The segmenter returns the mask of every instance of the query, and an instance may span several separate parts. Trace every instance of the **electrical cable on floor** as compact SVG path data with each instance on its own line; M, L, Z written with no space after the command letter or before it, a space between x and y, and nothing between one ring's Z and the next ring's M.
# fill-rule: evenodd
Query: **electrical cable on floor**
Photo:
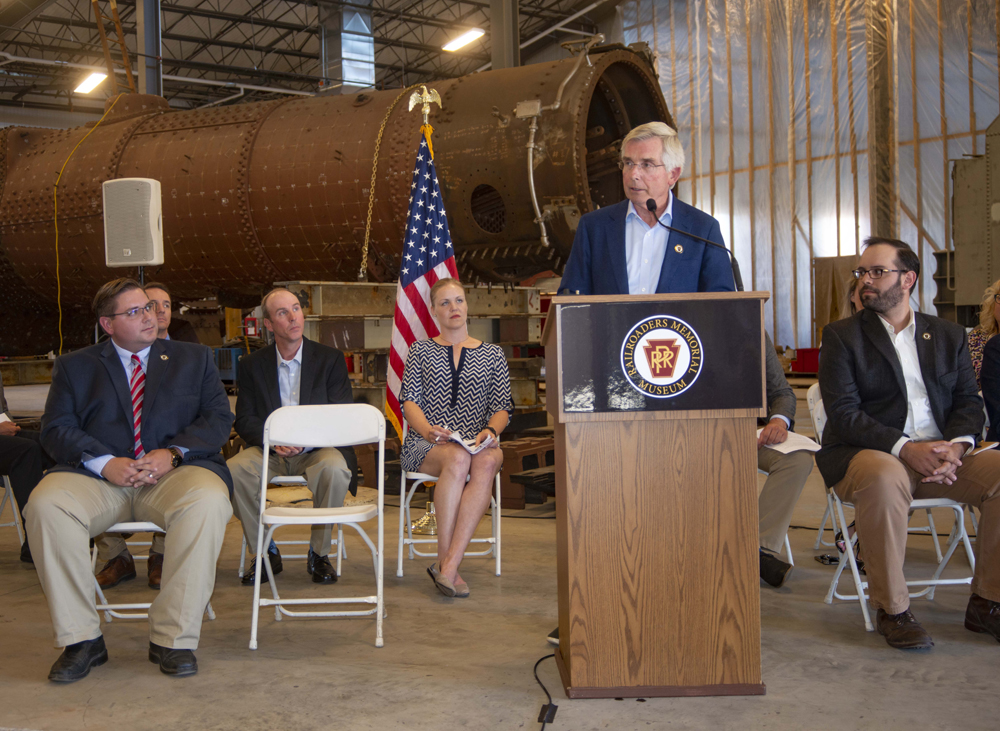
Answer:
M541 724L541 731L545 729L547 724L553 722L558 708L552 701L552 696L540 679L537 672L540 663L549 658L555 658L554 653L542 657L535 663L533 673L536 681L545 693L549 703L542 705L539 715L538 720Z

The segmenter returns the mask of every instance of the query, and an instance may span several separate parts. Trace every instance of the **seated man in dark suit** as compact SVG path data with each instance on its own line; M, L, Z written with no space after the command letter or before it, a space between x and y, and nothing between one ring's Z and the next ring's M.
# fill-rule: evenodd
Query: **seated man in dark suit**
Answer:
M44 469L51 465L51 461L45 453L39 442L40 436L39 432L22 429L11 419L3 389L2 373L0 375L0 475L7 475L10 480L14 502L12 509L20 512L23 521L24 508L31 492L42 477ZM26 563L33 563L28 540L21 545L20 560Z
M909 507L913 499L944 497L971 505L982 511L976 545L977 561L964 623L968 629L1000 638L1000 454L995 449L969 457L984 424L983 403L978 394L964 328L953 323L911 310L908 300L919 276L920 260L906 243L890 239L869 238L855 274L859 279L863 312L824 327L819 382L828 419L816 461L827 485L855 506L858 534L864 547L871 603L877 608L876 626L891 647L923 650L934 643L909 610L909 593L903 573Z
M271 290L262 300L263 324L273 335L276 342L243 358L239 364L235 428L248 446L228 461L234 482L234 512L241 521L248 546L253 550L258 541L263 437L264 424L270 413L282 406L352 403L352 392L344 356L341 351L309 340L303 337L304 318L298 298L286 288ZM356 493L357 462L353 448L304 449L300 447L277 446L269 463L269 477L303 475L312 493L314 507L341 507L349 489ZM338 577L328 558L331 542L331 526L326 525L313 528L306 569L315 583L332 584ZM273 541L266 554L275 575L283 569L280 554ZM243 576L243 585L253 585L255 578L255 560Z
M662 122L651 122L634 128L623 140L619 165L622 169L624 190L627 200L587 213L580 220L559 289L564 292L586 295L677 293L735 290L728 253L682 233L687 232L724 246L718 220L675 198L671 190L681 176L685 159L684 150L674 129ZM655 215L646 206L651 199L655 204ZM672 232L660 225L659 221L682 232Z
M98 583L104 589L111 588L122 582L136 577L134 561L127 547L123 535L101 535L96 541L98 548L98 559L104 566L97 576ZM198 343L197 336L192 326L185 322L186 328L182 329L180 335L172 331L175 321L172 317L172 297L166 285L156 282L150 282L143 287L154 309L157 328L157 337L161 339ZM160 589L162 575L163 553L163 534L157 533L153 537L147 560L147 574L149 588Z
M121 521L151 521L167 530L161 591L149 609L149 657L165 674L181 676L198 672L195 656L203 615L215 584L215 567L231 511L229 474L220 451L229 437L233 417L211 351L203 346L157 339L155 318L144 290L132 279L117 279L99 288L93 307L110 340L57 358L42 423L42 444L57 463L33 490L24 514L36 565L53 621L56 646L66 648L48 675L53 682L73 682L109 659L96 610L88 541Z

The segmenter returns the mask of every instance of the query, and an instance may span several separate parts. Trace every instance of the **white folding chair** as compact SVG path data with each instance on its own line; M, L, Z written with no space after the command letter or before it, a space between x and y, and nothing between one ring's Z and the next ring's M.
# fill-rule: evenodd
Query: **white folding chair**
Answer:
M336 575L340 577L342 568L342 560L347 558L346 546L344 546L342 526L338 526L336 537L331 537L331 547L337 547L336 560ZM308 483L303 476L276 476L270 480L269 484L277 486L294 486L307 487ZM244 534L242 542L241 557L238 572L238 578L242 578L245 570L245 561L247 553L247 542ZM303 545L308 546L312 542L308 540L288 540L286 541L275 541L276 546ZM297 554L282 554L282 558L295 559L308 558L308 553L301 553Z
M382 623L384 615L383 579L384 513L384 471L385 419L379 410L367 404L335 404L280 407L269 416L264 427L260 517L257 545L250 649L256 649L260 606L275 606L275 621L281 621L283 615L294 617L353 617L374 615L376 622L376 647L383 647ZM277 527L288 525L312 525L316 524L347 525L355 529L371 550L377 591L374 596L280 599L270 563L260 560ZM378 446L377 504L334 508L265 508L269 454L271 445L314 447L349 446L376 442ZM341 611L290 611L286 605L371 604L371 609ZM377 547L359 524L377 518ZM269 599L260 597L262 563L267 574L273 597Z
M925 587L908 595L912 598L926 596L932 600L937 586L971 584L972 578L975 568L975 559L965 525L964 505L949 499L937 498L914 500L911 505L911 513L919 509L948 508L954 512L956 537L949 545L946 552L938 561L937 568L930 579L914 580L905 581L908 587ZM824 602L831 605L834 598L849 601L856 600L860 603L867 631L873 631L874 627L870 617L865 591L868 587L868 582L861 579L854 553L854 546L859 536L855 533L848 541L846 549L842 555ZM941 579L941 575L960 543L964 546L971 569L970 575L962 578L952 579ZM844 513L843 506L851 504L842 502L832 490L828 490L828 495L832 495L835 507L834 528L838 528L847 536L847 523ZM841 594L838 590L838 584L842 573L849 564L857 593L853 594Z
M410 509L411 500L417 488L426 482L436 482L439 477L423 473L402 471L400 485L399 539L398 544L397 577L403 577L403 566L404 548L408 547L410 561L416 556L427 557L436 557L437 553L419 551L414 545L437 543L436 537L418 538L413 537ZM465 551L464 557L480 557L493 555L495 559L495 575L501 576L501 559L500 476L498 472L494 480L494 493L491 497L490 511L491 515L491 535L487 538L473 538L469 543L486 543L489 547L480 551ZM407 480L413 480L412 485L407 489Z
M827 420L818 382L810 386L807 392L807 403L816 441L822 444L822 434ZM828 519L835 536L837 531L834 516L834 498L833 489L825 488L827 505L817 535L813 550L818 550L821 546L834 547L837 541L829 542L822 539ZM926 508L928 526L909 527L908 532L912 534L929 533L932 539L938 564L942 561L943 556L931 508ZM920 508L916 504L922 501L914 501L909 514L911 517L915 510ZM954 532L949 539L949 544L956 539ZM844 530L843 535L848 535Z
M0 527L15 527L17 531L20 545L24 543L25 538L18 508L14 499L12 488L9 479L8 475L0 475L0 481L2 481L3 492L3 496L0 500L0 518L2 518L3 512L7 505L10 504L13 515L13 522L0 523Z
M822 444L822 433L826 423L826 416L821 396L819 384L815 383L810 386L807 392L807 404L814 433L815 442ZM828 542L822 539L828 520L831 524L831 530L833 526L833 515L834 507L830 489L825 489L826 497L826 508L817 535L814 550L818 549L822 546L835 547L835 541Z
M94 580L97 597L96 606L98 612L104 611L106 621L110 623L113 617L123 619L140 619L148 617L148 612L151 602L109 604L95 576ZM153 522L124 522L116 523L104 532L108 533L164 533L164 529ZM98 546L95 545L92 551L92 570L96 568ZM216 616L209 601L205 610L210 620L214 620ZM152 542L132 542L128 546L149 546ZM138 560L148 559L148 555L133 555L133 559Z

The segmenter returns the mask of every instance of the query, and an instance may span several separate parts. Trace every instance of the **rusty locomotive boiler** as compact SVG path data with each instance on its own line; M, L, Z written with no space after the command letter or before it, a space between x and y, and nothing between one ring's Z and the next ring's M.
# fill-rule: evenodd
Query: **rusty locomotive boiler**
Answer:
M100 124L65 130L7 127L0 132L0 355L38 354L58 346L56 297L62 298L64 347L78 347L92 340L91 298L101 283L131 271L105 267L101 182L120 177L153 178L161 182L165 264L145 270L147 278L164 281L180 300L214 296L229 306L252 306L272 282L286 280L355 281L360 269L378 131L385 120L375 177L367 274L373 282L396 279L413 164L419 138L420 115L405 108L410 91L388 90L345 96L322 95L185 111L171 110L160 96L122 95ZM515 282L545 270L562 271L581 214L624 198L616 161L621 140L634 125L657 119L672 121L646 54L617 46L586 49L562 61L481 73L434 83L444 104L431 115L435 160L462 278L490 282ZM59 286L57 291L53 188L65 162L57 193Z

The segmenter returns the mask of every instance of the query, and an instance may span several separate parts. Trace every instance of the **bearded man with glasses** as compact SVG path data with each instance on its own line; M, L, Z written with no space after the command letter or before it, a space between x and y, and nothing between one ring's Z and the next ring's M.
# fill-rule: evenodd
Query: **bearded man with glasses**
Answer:
M94 299L94 311L110 340L57 358L40 430L42 445L57 463L36 486L25 509L26 528L54 627L56 646L66 648L50 670L49 680L66 683L80 679L109 659L95 605L88 541L120 521L150 521L166 530L161 590L149 609L149 659L167 675L182 676L198 672L193 650L197 648L203 615L214 587L216 563L231 512L232 480L220 450L229 438L233 416L210 349L201 345L158 339L155 312L143 288L132 279L118 279L102 286Z
M651 122L635 127L622 141L620 166L626 200L586 214L580 220L559 289L560 293L588 295L679 293L735 290L733 274L718 220L675 198L672 189L681 177L686 155L675 129L662 122ZM706 244L698 238L716 242L722 249ZM678 230L669 231L661 223Z
M855 506L858 534L864 546L871 604L877 608L876 626L890 646L901 649L929 649L934 641L909 611L909 593L903 573L909 509L912 499L945 497L974 506L981 511L976 547L977 561L964 623L967 629L1000 639L1000 452L993 450L970 456L984 425L983 400L979 397L964 328L940 318L913 311L908 302L919 277L920 263L916 253L903 241L873 237L866 240L856 275L863 309L852 317L826 325L823 331L819 383L828 419L816 463L828 487Z

